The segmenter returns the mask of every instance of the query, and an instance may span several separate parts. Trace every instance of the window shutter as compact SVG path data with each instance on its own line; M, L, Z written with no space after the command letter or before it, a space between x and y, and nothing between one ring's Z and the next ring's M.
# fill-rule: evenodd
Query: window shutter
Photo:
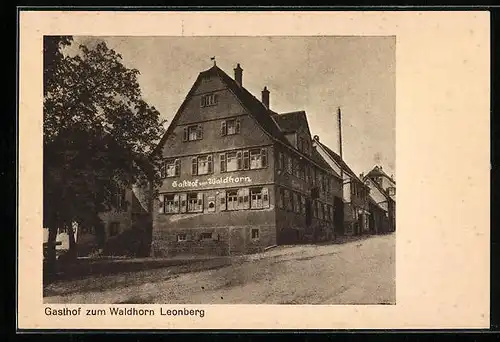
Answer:
M249 151L244 151L243 154L243 169L248 170L249 168Z
M250 201L249 194L249 190L248 188L238 189L238 197L240 197L242 198L241 207L240 205L239 209L246 209L250 208ZM239 203L241 202L239 201L238 201Z
M187 195L186 193L182 193L181 195L180 193L180 212L183 213L187 212Z
M176 159L175 162L175 175L178 176L180 175L180 159Z
M226 206L226 192L223 190L221 190L218 195L219 197L219 211L225 211L227 207Z
M269 198L269 193L268 188L265 187L263 188L262 189L263 207L265 208L269 208L270 199Z
M198 172L197 167L198 166L197 163L197 157L193 157L192 160L192 169L191 171L192 175L197 175Z
M242 153L243 152L239 151L237 153L237 166L238 170L241 170L242 168Z
M226 123L224 120L221 124L221 135L223 136L227 135L227 128Z
M267 148L262 148L261 151L261 156L262 166L263 168L267 167Z
M236 119L235 129L237 134L241 133L240 132L240 120L238 119Z
M198 125L198 131L197 129L198 135L198 139L203 139L203 129L202 125Z
M218 94L214 94L213 96L213 100L214 100L213 104L217 104L218 102Z
M164 195L159 195L159 208L158 213L164 213Z
M208 168L208 172L209 174L213 173L213 162L212 155L208 155L207 160Z
M225 153L221 153L220 156L220 172L226 172L226 155Z
M188 128L186 127L184 127L183 132L183 141L188 141Z
M198 208L197 208L199 212L203 211L203 193L199 192L198 194L197 192L197 204Z

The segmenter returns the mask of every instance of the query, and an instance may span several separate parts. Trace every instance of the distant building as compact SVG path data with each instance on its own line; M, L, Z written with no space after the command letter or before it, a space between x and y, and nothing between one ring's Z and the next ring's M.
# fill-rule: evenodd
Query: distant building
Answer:
M341 225L336 208L335 197L341 197L341 178L313 147L306 114L302 111L278 114L270 109L270 91L265 87L260 101L243 87L243 71L239 64L234 70L234 80L214 64L212 68L200 73L172 121L156 150L165 159L162 171L164 180L154 205L152 255L201 254L229 255L257 252L274 245L330 240L334 238L335 225Z
M383 170L382 166L376 166L363 177L365 184L370 187L370 195L379 207L380 206L385 211L386 221L383 228L384 232L393 232L396 228L396 203L395 199L396 193L396 183L393 177L389 177Z
M75 222L72 227L77 247L78 255L85 256L100 251L105 254L134 255L149 255L149 249L151 237L151 204L149 190L138 186L134 186L130 189L121 189L117 188L112 195L113 198L112 209L98 214L102 222L102 229L95 229L98 227L90 227L80 226ZM56 238L56 250L65 250L69 249L69 240L68 229L60 228ZM44 242L48 242L48 229L44 229Z
M335 172L342 175L343 180L342 202L344 207L343 214L343 226L338 226L339 229L338 234L353 235L357 235L369 232L369 223L368 219L370 214L369 207L369 189L350 167L349 167L341 157L324 144L320 142L319 137L315 136L313 141L314 145L320 154L328 163Z

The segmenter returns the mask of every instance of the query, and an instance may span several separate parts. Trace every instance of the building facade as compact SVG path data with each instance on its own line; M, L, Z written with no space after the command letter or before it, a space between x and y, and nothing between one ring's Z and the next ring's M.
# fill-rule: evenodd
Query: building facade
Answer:
M278 244L288 244L332 239L334 235L334 195L340 196L340 179L313 147L305 111L279 114L270 109L270 91L265 87L260 101L243 87L243 71L238 63L234 71L234 80L214 64L212 68L200 73L169 126L156 151L165 159L161 172L164 179L154 204L152 247L151 252L153 256L189 254L231 255L257 252Z
M396 183L393 177L388 176L383 170L383 166L376 166L363 177L365 184L370 187L370 191L371 195L377 204L384 209L387 222L384 227L384 232L394 232L396 228Z
M344 161L340 156L324 144L320 142L319 137L314 135L313 144L321 156L327 161L329 165L334 171L342 176L342 204L344 208L343 213L343 225L339 226L338 234L343 235L358 235L370 232L369 221L370 212L369 207L369 188Z
M128 189L121 189L117 188L112 195L113 200L110 210L98 214L102 225L99 229L92 227L80 226L75 222L72 228L79 256L86 256L95 253L104 254L138 256L148 256L151 241L152 217L151 213L152 205L150 190L149 186L145 188L136 185ZM60 242L56 249L65 250L69 249L69 238L67 229L61 229L57 232L56 243ZM44 229L44 242L48 241L48 229Z

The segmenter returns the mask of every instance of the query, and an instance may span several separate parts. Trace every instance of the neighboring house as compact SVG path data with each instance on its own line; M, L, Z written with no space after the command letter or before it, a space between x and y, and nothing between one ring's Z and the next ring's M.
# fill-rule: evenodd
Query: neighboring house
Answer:
M269 109L269 90L265 87L260 101L243 87L241 66L237 65L233 79L215 65L211 68L200 73L172 121L156 150L165 160L162 172L164 178L153 212L153 230L152 255L199 254L229 255L257 252L270 246L332 239L334 235L334 196L340 196L340 179L313 147L304 111L279 114Z
M318 136L314 136L313 142L314 146L322 157L326 160L331 168L337 173L342 175L343 181L342 200L344 208L343 215L343 226L339 226L338 235L357 235L369 232L369 189L350 167L346 163L340 156L320 141Z
M95 229L95 227L89 227L79 226L76 222L72 225L78 250L78 255L85 256L100 250L106 254L135 255L149 255L149 248L151 237L151 209L152 203L150 199L149 190L138 186L134 186L130 189L117 189L113 195L114 200L112 204L112 209L106 212L98 213L103 225L102 229ZM67 229L60 229L56 238L56 243L61 242L55 248L59 250L65 250L69 249L69 238ZM44 242L48 242L48 229L44 229Z
M379 206L381 206L386 212L387 221L386 232L392 232L396 230L396 183L393 177L388 176L383 170L383 166L376 166L363 177L365 184L370 187L370 191L371 195Z

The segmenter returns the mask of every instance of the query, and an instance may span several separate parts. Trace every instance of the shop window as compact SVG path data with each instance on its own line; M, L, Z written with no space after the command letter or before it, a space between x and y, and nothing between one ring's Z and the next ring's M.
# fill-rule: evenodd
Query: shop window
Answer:
M203 132L202 125L191 125L184 128L183 141L194 141L203 139Z

